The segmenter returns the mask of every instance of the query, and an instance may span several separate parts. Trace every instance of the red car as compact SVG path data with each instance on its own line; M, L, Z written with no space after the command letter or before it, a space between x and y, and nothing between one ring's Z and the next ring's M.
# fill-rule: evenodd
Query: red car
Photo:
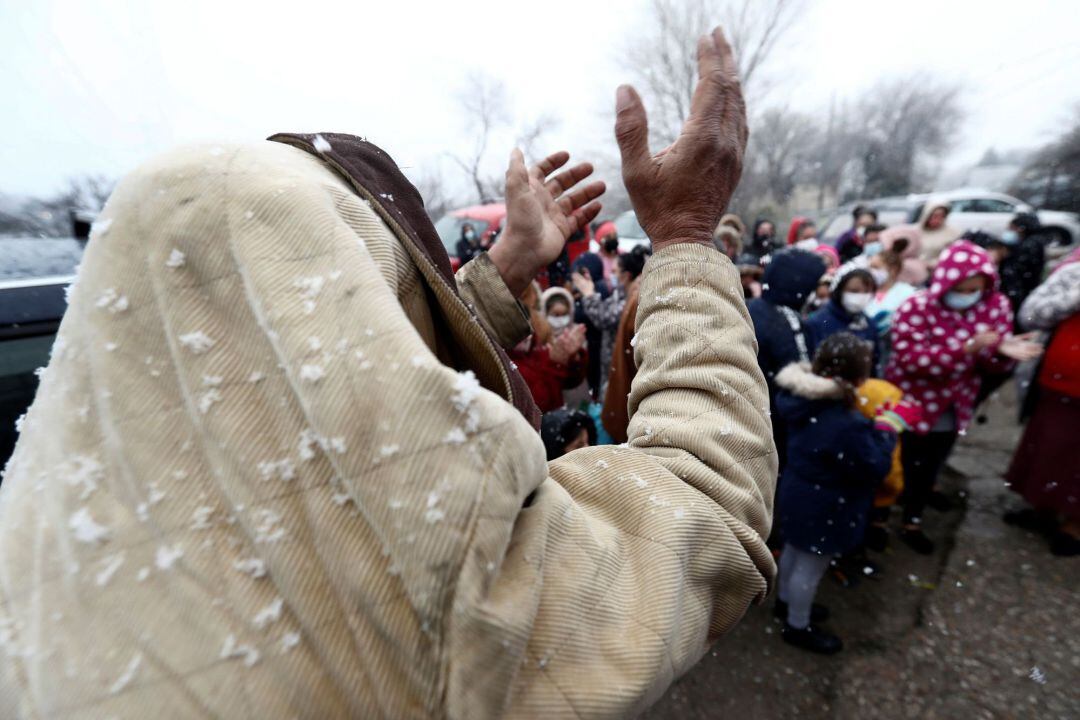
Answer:
M437 231L450 258L452 266L455 271L459 268L461 263L457 255L456 245L461 238L461 229L466 224L471 224L479 237L481 246L486 247L490 245L505 225L506 211L504 202L471 206L451 211L441 218L435 225ZM581 254L588 250L591 237L591 229L586 228L582 237L578 237L567 244L570 264ZM541 284L546 285L546 278L541 278Z

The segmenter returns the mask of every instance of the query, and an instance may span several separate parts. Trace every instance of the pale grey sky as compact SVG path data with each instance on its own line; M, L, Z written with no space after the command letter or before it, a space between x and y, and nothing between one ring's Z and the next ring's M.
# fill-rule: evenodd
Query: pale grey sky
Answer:
M615 87L630 77L618 64L625 39L648 22L647 1L548 0L542 3L471 0L452 2L242 2L238 0L126 1L0 0L0 134L0 193L43 194L59 188L67 176L83 173L121 174L149 156L175 144L208 139L256 140L276 131L336 130L361 134L388 149L403 166L435 168L446 153L470 144L455 106L455 93L470 70L479 69L505 81L519 121L547 110L562 121L545 145L611 154L610 111ZM802 20L777 53L769 72L778 83L766 102L823 113L832 94L842 99L883 77L917 69L964 83L968 118L953 163L977 158L986 147L1032 146L1051 138L1080 98L1080 21L1070 0L1026 0L1022 3L967 0L810 0ZM495 172L509 153L511 135L493 143L488 161ZM442 159L443 175L457 184L454 168Z

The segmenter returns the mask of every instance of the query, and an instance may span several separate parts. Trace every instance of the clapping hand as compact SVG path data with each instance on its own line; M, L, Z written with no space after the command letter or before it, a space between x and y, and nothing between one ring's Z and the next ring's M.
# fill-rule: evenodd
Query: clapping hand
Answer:
M555 338L548 346L550 360L560 364L569 364L570 360L584 347L586 330L585 326L579 324L573 326Z
M1043 353L1043 346L1031 339L1037 334L1033 332L1016 336L1008 336L1001 341L997 349L997 353L1009 358L1022 362L1037 358Z
M576 187L593 173L593 166L583 162L553 176L570 160L567 152L554 153L533 167L526 170L523 153L515 148L506 175L505 199L507 211L506 227L499 240L488 254L507 286L516 298L539 273L559 257L568 239L576 232L586 227L600 212L601 206L596 200L605 190L605 184L600 180Z

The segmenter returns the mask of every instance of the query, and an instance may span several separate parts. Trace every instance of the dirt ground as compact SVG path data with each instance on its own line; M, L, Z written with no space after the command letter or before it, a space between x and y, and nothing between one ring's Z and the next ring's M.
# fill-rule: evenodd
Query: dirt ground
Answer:
M1080 586L1080 559L1050 556L1044 538L1002 523L1001 513L1019 504L1002 480L1021 430L1016 424L1014 394L1010 386L983 406L989 421L974 427L957 447L943 485L956 501L954 510L944 513L927 510L926 531L939 542L934 556L919 556L894 538L884 554L871 555L885 568L885 577L845 589L827 575L817 597L833 611L828 626L845 640L845 651L833 657L817 656L783 644L771 612L772 600L754 609L651 709L642 716L651 720L735 717L744 720L763 718L845 719L852 718L1080 718L1080 619L1076 603Z

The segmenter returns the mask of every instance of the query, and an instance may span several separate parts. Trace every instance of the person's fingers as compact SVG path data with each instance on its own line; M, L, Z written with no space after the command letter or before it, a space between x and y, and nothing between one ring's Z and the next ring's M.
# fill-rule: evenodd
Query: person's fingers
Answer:
M620 151L624 176L638 172L650 161L648 142L648 122L646 112L640 96L631 85L620 85L616 93L616 108L615 135Z
M562 196L557 203L561 211L565 214L571 214L574 210L599 197L606 191L606 184L602 181L595 181L583 187Z
M516 148L511 152L510 163L506 175L506 190L505 194L508 199L517 197L523 193L528 191L529 183L529 176L525 165L523 153L520 149Z
M746 115L745 101L740 83L738 67L733 50L721 28L717 27L713 30L712 38L716 46L722 71L727 80L725 97L723 127L735 130L744 147L748 139L748 126Z
M592 202L584 207L574 211L570 217L573 232L585 227L598 216L602 208L602 204L598 202Z
M552 173L564 165L569 161L570 155L568 151L558 151L545 158L535 165L530 170L530 175L542 183Z
M714 130L718 129L722 114L723 97L728 79L724 72L716 43L713 36L706 35L699 38L697 48L698 72L698 81L691 99L690 117L696 125Z
M577 165L553 177L545 183L545 187L553 198L557 198L582 180L591 175L594 169L591 163L585 162Z

